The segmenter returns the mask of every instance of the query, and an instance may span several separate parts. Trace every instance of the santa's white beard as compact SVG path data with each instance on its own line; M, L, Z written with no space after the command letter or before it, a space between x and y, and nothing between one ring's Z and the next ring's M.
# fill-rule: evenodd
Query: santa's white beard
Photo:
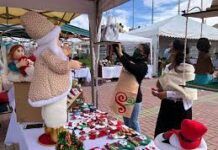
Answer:
M46 50L49 50L61 59L64 60L68 60L66 55L64 53L60 46L58 46L58 41L59 35L61 31L61 28L58 26L56 26L53 30L46 35L40 39L37 40L38 46L37 50L34 53L35 56L38 57Z

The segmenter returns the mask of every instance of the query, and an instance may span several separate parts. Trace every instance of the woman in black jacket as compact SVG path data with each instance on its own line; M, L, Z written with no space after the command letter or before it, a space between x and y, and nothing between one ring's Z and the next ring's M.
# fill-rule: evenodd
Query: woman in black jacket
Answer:
M124 122L128 127L132 128L137 131L140 132L140 127L138 119L141 108L142 97L141 88L140 89L141 83L147 73L148 68L147 65L148 58L150 53L150 49L148 45L144 44L140 44L136 50L134 52L133 56L130 56L122 51L121 45L119 43L119 48L116 48L116 52L117 56L125 69L130 73L135 76L136 79L139 85L136 101L133 111L131 115L131 118L128 118L124 117Z

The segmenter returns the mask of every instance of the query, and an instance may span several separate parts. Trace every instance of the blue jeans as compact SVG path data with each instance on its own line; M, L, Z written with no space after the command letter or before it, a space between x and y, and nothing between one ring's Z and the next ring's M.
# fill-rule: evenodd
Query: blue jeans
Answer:
M124 123L125 125L131 128L140 133L140 127L138 117L139 119L139 115L141 108L141 103L135 103L133 111L131 115L131 118L123 117Z

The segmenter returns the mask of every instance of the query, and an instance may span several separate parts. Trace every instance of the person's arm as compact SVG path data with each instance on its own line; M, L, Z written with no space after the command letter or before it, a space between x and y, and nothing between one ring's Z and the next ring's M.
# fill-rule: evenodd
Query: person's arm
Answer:
M129 62L131 61L127 59L126 56L122 55L124 56L120 57L120 60L123 65L125 69L131 73L136 76L142 72L147 72L147 68L146 65L140 64L136 64L132 62Z
M8 66L9 70L13 71L14 72L19 72L19 70L15 63L13 62L9 63Z
M118 48L116 53L119 59L123 65L125 69L134 75L137 76L141 73L142 73L145 75L146 73L144 74L144 72L148 72L147 71L148 67L147 69L146 65L140 64L136 64L132 62L126 57L122 51L121 46L120 44L119 47L120 48Z
M209 73L212 74L213 74L215 69L214 68L211 58L210 57L208 61L210 62L207 64L210 64L209 69Z

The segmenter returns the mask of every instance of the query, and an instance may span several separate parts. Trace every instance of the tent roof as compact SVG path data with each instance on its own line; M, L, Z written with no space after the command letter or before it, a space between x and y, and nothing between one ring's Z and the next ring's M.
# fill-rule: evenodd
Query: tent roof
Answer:
M25 13L32 10L28 9L21 8L5 7L0 7L0 24L21 24L20 20L20 16L21 16ZM64 12L46 11L39 11L38 9L38 12L45 16L55 24L59 25L62 24L69 23L71 20L79 15L78 13L70 13Z
M152 39L138 36L132 35L125 33L119 33L118 42L125 43L151 43L152 41Z
M39 10L55 11L64 12L73 12L81 14L82 13L90 14L94 12L95 12L96 6L96 2L98 3L99 7L99 11L101 12L105 11L122 4L128 1L129 0L21 0L1 0L0 2L0 6L6 6L10 7L23 8Z
M179 15L175 16L165 20L152 25L149 27L137 29L130 32L128 33L145 37L151 37L155 35L168 37L181 38L185 38L185 34L186 18L182 16ZM191 19L189 19L188 24L188 31L187 38L190 39L198 39L200 38L201 28L201 23L193 20ZM204 37L206 37L211 40L218 40L218 29L214 28L214 27L203 24L203 28L202 35Z
M62 32L66 32L78 35L85 37L89 37L89 31L75 26L67 24L66 24L61 27L62 31Z

